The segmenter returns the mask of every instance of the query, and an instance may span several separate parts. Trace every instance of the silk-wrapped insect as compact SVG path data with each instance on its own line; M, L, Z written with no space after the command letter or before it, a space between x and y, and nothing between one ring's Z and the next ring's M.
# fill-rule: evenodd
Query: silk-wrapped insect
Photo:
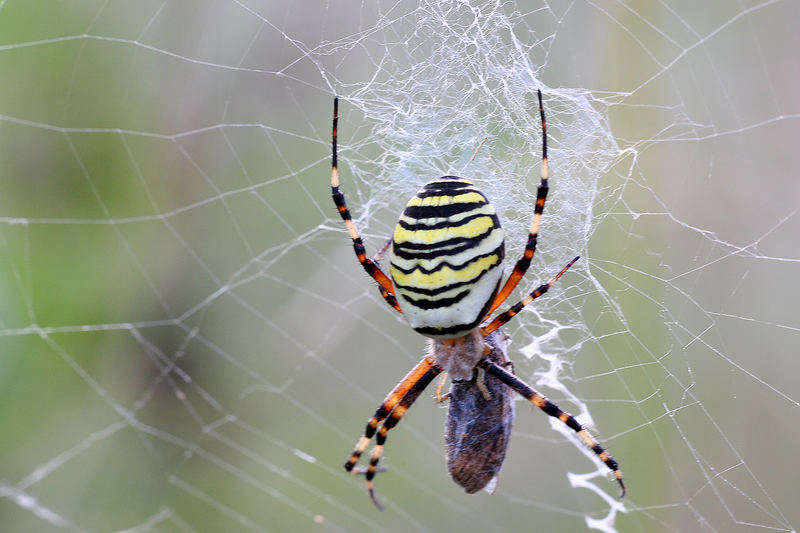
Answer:
M445 425L445 457L448 470L453 480L471 494L485 488L492 494L495 490L509 442L514 419L514 391L499 379L477 369L470 380L453 380L446 398L439 399L449 401ZM483 339L490 350L486 358L503 369L511 365L507 356L508 338L500 328ZM483 378L483 389L478 385Z

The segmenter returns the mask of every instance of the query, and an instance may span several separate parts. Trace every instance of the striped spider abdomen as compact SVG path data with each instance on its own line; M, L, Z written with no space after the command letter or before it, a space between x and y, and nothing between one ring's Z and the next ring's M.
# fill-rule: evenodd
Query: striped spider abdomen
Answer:
M454 176L445 176L429 182L411 199L400 217L393 235L390 262L390 272L398 302L405 318L415 331L432 338L452 338L461 337L475 329L484 318L487 310L496 295L502 274L502 261L504 257L504 234L494 208L484 195L468 180Z

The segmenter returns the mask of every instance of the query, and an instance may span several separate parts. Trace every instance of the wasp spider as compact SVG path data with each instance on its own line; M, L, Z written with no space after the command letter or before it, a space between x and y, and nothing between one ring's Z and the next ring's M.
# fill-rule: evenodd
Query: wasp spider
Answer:
M504 458L513 419L513 392L518 393L550 416L557 418L576 432L614 474L624 496L625 486L617 463L586 430L570 415L506 370L510 363L506 355L507 338L499 329L524 307L543 294L579 259L574 257L558 274L490 321L491 314L508 298L527 270L534 255L540 223L548 190L548 169L545 118L540 90L538 94L542 133L542 173L527 244L507 281L501 286L504 236L494 207L468 179L448 175L428 182L409 202L399 219L390 243L390 279L377 264L386 247L370 260L339 188L337 157L338 98L334 99L332 139L332 197L351 237L356 257L368 274L375 280L385 301L403 316L414 330L429 338L429 353L396 385L369 420L364 433L344 466L347 471L365 474L369 496L380 509L373 482L388 432L401 420L407 410L438 374L452 378L445 438L448 469L452 478L470 494L485 487L493 491ZM375 435L376 439L367 468L356 468L357 461Z

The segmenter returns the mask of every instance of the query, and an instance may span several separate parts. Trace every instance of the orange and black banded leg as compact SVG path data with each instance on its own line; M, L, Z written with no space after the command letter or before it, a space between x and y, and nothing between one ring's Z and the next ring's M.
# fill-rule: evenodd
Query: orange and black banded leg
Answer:
M402 399L392 411L377 433L375 445L372 450L368 466L364 472L366 475L366 484L371 499L378 509L382 510L382 506L378 500L375 493L373 480L377 471L377 467L380 460L388 431L396 426L416 399L441 371L440 367L436 366L432 366L408 391Z
M575 432L613 473L621 488L620 497L624 497L626 490L620 469L616 460L602 448L596 440L580 425L572 415L563 411L556 405L522 381L499 366L485 359L478 364L488 373L497 378L550 416L558 419Z
M332 193L332 198L353 242L354 251L357 258L365 270L379 285L381 294L390 306L402 313L394 293L392 282L380 268L375 260L366 257L365 247L346 204L344 195L339 188L337 149L338 103L338 97L334 97L334 104L332 134L332 175L331 179Z
M381 459L383 452L383 447L386 442L386 434L400 422L408 409L431 382L443 370L437 366L432 366L408 391L403 398L392 411L379 430L375 438L375 445L372 449L369 460L369 465L365 470L367 481L367 489L369 492L369 497L378 509L383 510L383 507L375 494L375 485L373 481L378 470L378 463Z
M547 144L546 123L542 99L541 91L538 91L538 99L542 130L542 157L541 180L537 190L537 197L527 243L522 256L516 264L510 276L496 296L486 314L490 315L508 298L526 272L530 265L536 249L540 224L549 188L548 186L549 172L547 150Z
M369 420L366 426L364 435L360 438L347 462L344 465L345 470L352 471L359 458L368 445L376 430L381 421L384 420L403 398L435 364L433 358L425 357L404 377L386 397L375 413Z
M511 320L522 308L529 304L543 294L547 292L552 285L556 283L561 276L580 258L576 256L555 276L551 280L546 283L541 285L527 296L503 313L499 315L486 326L480 328L484 337L488 335Z

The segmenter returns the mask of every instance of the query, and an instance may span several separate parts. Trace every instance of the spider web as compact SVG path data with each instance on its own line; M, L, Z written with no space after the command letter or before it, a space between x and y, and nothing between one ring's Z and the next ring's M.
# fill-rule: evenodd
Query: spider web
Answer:
M798 4L790 1L633 4L611 1L561 3L465 2L331 2L317 6L251 0L46 2L0 0L0 355L0 531L580 531L794 531L799 523L797 446L800 434L798 279L800 73L796 65ZM552 182L535 260L521 287L535 287L578 253L583 257L553 289L507 326L517 374L578 418L620 462L630 492L620 501L608 470L559 423L520 402L510 450L496 494L466 495L448 479L443 457L443 412L424 394L389 438L377 489L387 510L380 514L368 500L361 480L340 467L382 397L421 356L425 340L411 332L359 268L328 192L332 95L339 94L341 186L370 251L381 248L409 196L429 179L450 173L472 178L495 204L507 232L509 269L522 250L538 183L541 143L535 91L543 90L548 120Z

